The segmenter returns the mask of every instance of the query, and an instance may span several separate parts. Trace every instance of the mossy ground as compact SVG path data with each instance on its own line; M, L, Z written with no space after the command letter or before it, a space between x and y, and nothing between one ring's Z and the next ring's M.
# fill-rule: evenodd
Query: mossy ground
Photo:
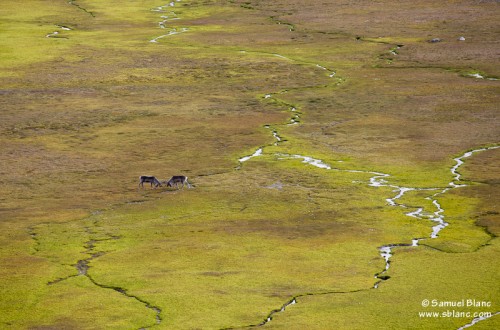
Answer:
M472 318L418 318L422 299L492 301L490 312L498 311L498 159L498 148L473 155L459 170L468 186L454 189L437 197L449 225L434 239L421 240L419 247L395 247L387 280L374 290L375 275L386 267L378 248L386 244L411 243L412 238L429 236L434 223L404 215L421 207L436 211L426 198L437 191L412 191L397 201L409 207L388 207L386 199L396 196L394 188L369 186L370 172L387 172L390 185L419 188L445 188L453 179L450 169L466 150L498 143L498 81L469 77L470 72L493 78L500 75L494 53L496 3L459 1L449 5L428 1L399 2L397 6L370 2L324 1L315 4L296 1L179 1L161 13L150 10L166 4L156 1L24 1L22 9L16 1L3 1L0 23L0 180L3 192L0 198L0 325L9 328L41 328L116 329L150 327L169 329L212 329L256 325L295 296L299 303L275 314L266 327L294 329L455 328L470 322ZM195 188L182 190L138 188L138 176L151 173L163 180L172 175L186 174ZM329 171L286 156L297 154L317 158L334 167ZM241 164L237 160L262 147L263 154ZM498 316L475 325L479 328L496 328ZM293 106L301 114L298 125L289 125ZM164 30L160 28L161 15L173 13ZM149 42L173 29L187 31ZM276 146L273 130L283 139ZM426 42L435 37L443 38L441 43Z

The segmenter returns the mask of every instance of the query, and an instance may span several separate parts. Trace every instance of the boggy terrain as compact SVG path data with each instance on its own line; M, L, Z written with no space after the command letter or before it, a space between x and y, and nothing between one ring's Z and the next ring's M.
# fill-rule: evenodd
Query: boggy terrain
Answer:
M494 1L318 1L200 0L154 1L22 1L6 1L0 5L0 149L2 193L0 197L0 327L18 329L231 329L261 327L281 329L455 329L462 328L491 329L500 327L499 287L499 122L498 3ZM138 188L139 175L154 175L163 181L174 175L188 175L193 189ZM457 303L478 300L480 307Z

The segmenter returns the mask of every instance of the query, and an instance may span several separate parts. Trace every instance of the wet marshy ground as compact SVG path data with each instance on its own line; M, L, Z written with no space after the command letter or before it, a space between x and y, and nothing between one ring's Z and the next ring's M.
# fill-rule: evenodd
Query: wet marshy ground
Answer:
M0 136L3 192L0 203L2 253L0 325L24 329L40 327L87 329L94 328L207 328L283 327L292 329L363 328L401 328L402 321L418 328L456 329L498 323L496 259L498 255L498 175L497 66L492 56L494 3L455 3L443 10L444 5L423 1L398 6L330 0L312 4L295 1L199 1L93 2L81 0L52 5L29 0L29 13L21 12L14 0L5 2L5 37L0 42L5 55L0 60ZM423 299L476 299L494 302L489 317L419 319ZM179 174L188 175L196 190L137 189L137 177L151 172L161 178Z

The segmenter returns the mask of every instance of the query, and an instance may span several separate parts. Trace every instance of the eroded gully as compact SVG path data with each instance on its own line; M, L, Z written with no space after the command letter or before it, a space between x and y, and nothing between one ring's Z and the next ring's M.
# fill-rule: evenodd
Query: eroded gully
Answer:
M91 11L88 10L84 7L78 4L76 0L69 0L68 3L73 6L74 6L80 10L81 10L86 13L92 17L95 17L95 14Z
M84 250L82 253L89 257L80 259L74 265L76 273L63 278L59 278L49 281L46 285L56 285L71 278L79 276L83 276L96 286L102 289L113 291L127 298L135 300L141 303L146 308L155 312L155 320L149 324L139 327L139 329L146 329L162 323L162 312L161 308L150 303L144 299L136 295L132 294L125 288L109 284L101 283L92 276L89 271L91 262L106 254L106 251L99 251L96 246L100 242L120 239L119 235L103 234L99 232L99 228L98 219L85 227L86 234L91 238L83 244ZM170 11L182 0L176 0L164 5L151 9L151 11L161 14L160 18L162 19L158 24L159 28L168 30L168 32L150 40L150 42L156 43L161 39L173 35L188 31L187 27L179 30L175 28L167 28L167 21L180 19L174 11ZM35 242L35 253L40 252L39 234L37 232L37 226L28 228L29 234ZM69 1L68 3L89 14L90 16L95 17L94 13L75 3L75 1ZM46 35L47 38L67 38L60 35L58 30ZM56 25L59 30L70 31L73 29L63 25Z
M101 289L110 290L110 292L115 292L129 299L132 299L140 303L146 308L155 313L155 320L149 324L141 326L137 329L147 329L161 323L162 319L161 315L162 311L159 307L152 304L139 296L129 293L127 289L122 287L103 283L97 280L90 274L91 266L91 262L107 254L107 252L99 249L98 244L105 241L120 240L120 236L104 232L100 228L99 220L95 219L91 221L89 217L87 225L84 228L83 234L89 238L84 242L82 254L87 258L82 258L72 265L75 269L75 273L66 277L53 279L47 282L47 286L52 286L76 277L82 276L88 279L92 284ZM43 238L39 233L44 226L52 226L65 225L66 223L55 224L47 223L43 223L29 228L29 233L36 244L34 248L34 254L39 254L42 250L40 242ZM97 216L100 212L95 212L91 217Z
M78 260L73 266L75 269L75 273L66 277L54 279L47 282L47 285L52 286L75 277L82 276L88 279L94 285L102 289L113 291L129 299L133 299L142 304L146 308L153 311L156 319L149 324L138 327L141 329L147 329L162 323L161 309L138 296L130 293L126 288L99 282L90 274L91 262L105 255L107 252L98 250L96 246L99 242L103 242L111 240L119 240L120 236L99 232L99 221L95 220L85 227L85 231L89 238L84 244L82 253L88 257ZM169 10L182 0L177 0L168 3L168 4L151 9L151 11L161 13L161 20L158 24L159 28L166 29L167 21L179 19L175 12ZM35 243L34 250L34 254L38 254L42 251L40 241L43 239L39 233L41 227L52 225L48 223L44 223L36 226L32 226L27 229L28 233ZM60 35L60 31L70 31L73 29L65 25L56 24L57 30L46 35L47 38L67 39L68 37ZM172 28L166 33L149 41L156 43L161 38L188 31L187 27L180 30ZM94 13L81 6L74 1L68 1L68 4L73 6L83 11L93 17L95 17ZM94 212L93 216L95 216L100 212Z

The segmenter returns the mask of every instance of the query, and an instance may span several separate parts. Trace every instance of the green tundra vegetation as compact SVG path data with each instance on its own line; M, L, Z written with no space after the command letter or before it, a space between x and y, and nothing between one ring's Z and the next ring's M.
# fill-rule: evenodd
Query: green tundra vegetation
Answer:
M474 323L474 329L500 329L500 253L499 120L498 1L475 1L221 0L133 1L59 0L2 0L0 4L0 244L0 329L235 329L261 326L273 329L454 329ZM154 175L163 181L174 175L188 175L191 189L137 187L139 175ZM422 306L426 302L478 301L484 306ZM420 312L453 312L459 315L426 318ZM485 311L491 317L475 318Z

